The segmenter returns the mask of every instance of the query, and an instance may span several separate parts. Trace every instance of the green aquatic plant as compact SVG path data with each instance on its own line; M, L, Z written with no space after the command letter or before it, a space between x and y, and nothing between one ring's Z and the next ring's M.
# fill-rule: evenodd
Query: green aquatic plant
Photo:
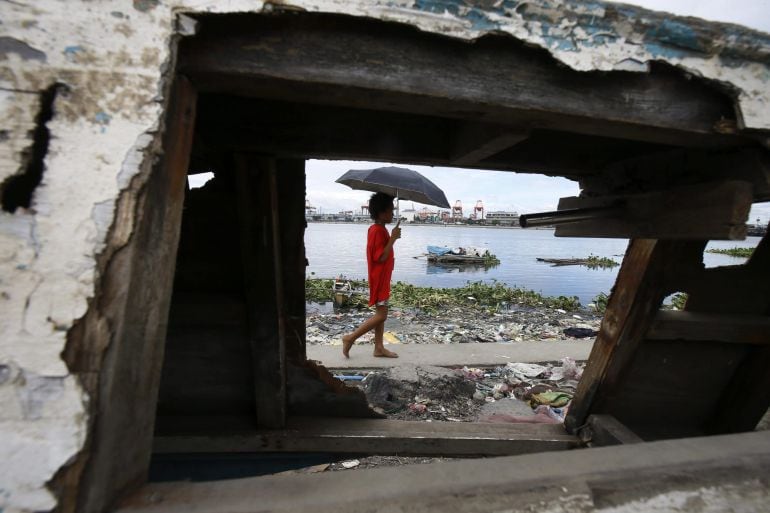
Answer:
M708 253L723 254L735 257L744 258L749 258L752 254L755 248L751 247L732 247L734 248L722 249L711 249L707 250Z
M598 295L593 298L593 303L595 308L597 312L602 314L605 313L608 304L609 296L605 293L601 291Z
M619 263L612 259L605 257L601 257L591 254L585 259L585 261L581 264L591 269L606 268L612 268L620 265Z
M671 298L671 303L672 307L678 310L683 310L687 301L688 297L687 293L675 293Z
M497 255L491 254L488 250L483 254L485 268L486 267L494 267L500 264L500 260L495 256Z
M421 287L402 282L392 283L390 303L394 307L413 308L428 311L433 311L454 306L483 309L489 311L497 311L508 305L535 306L568 310L576 310L581 307L577 296L568 296L548 297L533 291L516 287L510 287L495 281L489 283L479 282L467 282L465 286L456 288ZM307 278L306 283L306 300L316 302L332 301L334 279ZM365 290L367 285L365 280L350 280L353 292L347 303L348 307L359 308L367 307L368 295Z

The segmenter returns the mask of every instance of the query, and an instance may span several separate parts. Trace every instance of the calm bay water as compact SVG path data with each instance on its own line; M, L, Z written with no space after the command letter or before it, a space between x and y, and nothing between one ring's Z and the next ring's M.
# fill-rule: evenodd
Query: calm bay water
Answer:
M553 267L546 263L538 262L535 258L583 258L592 254L621 262L628 240L616 239L555 238L552 230L529 230L455 226L402 224L402 238L396 243L393 281L401 281L421 286L442 287L461 287L468 281L498 281L507 285L527 288L549 296L577 296L583 305L587 305L600 292L608 293L613 285L619 268L592 270L582 266ZM309 264L306 274L321 278L332 278L341 274L353 279L365 279L367 274L365 250L368 225L347 223L334 224L309 223L304 237ZM428 245L456 247L469 246L486 249L497 256L501 262L499 266L487 269L482 267L452 268L430 265L423 256ZM704 259L706 266L711 267L744 263L745 259L706 253ZM750 237L744 241L711 241L707 248L755 247L759 241L759 237Z

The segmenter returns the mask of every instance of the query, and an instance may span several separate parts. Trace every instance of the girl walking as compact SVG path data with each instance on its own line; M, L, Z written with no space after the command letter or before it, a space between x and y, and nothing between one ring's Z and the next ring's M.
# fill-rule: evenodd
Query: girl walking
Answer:
M393 246L400 237L400 218L389 234L385 226L393 221L393 197L383 193L374 193L369 200L369 213L374 222L368 230L367 249L368 278L370 290L369 306L375 306L375 314L360 325L355 331L342 337L344 357L349 358L349 351L357 339L369 331L374 330L374 356L396 358L397 354L384 348L383 341L384 325L388 315L388 302L390 295L390 282L394 264Z

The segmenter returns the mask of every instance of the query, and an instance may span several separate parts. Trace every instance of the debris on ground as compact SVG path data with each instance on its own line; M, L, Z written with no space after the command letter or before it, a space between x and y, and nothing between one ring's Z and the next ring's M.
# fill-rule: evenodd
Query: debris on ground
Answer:
M458 307L452 307L436 312L425 312L414 310L391 308L385 327L384 339L387 343L412 344L502 343L539 341L555 339L576 339L597 336L602 316L586 310L577 315L562 309L514 306L494 312ZM306 318L307 344L341 345L342 335L351 332L372 314L369 310L347 309L335 310L329 306L309 304ZM359 339L357 343L373 343L373 334L370 332Z
M344 467L345 462L335 462L328 465L328 471L362 470L367 469L419 464L426 464L444 461L450 461L455 458L421 457L382 456L370 456L357 459L359 464L351 468Z
M364 391L371 407L391 419L406 420L462 422L534 422L557 423L563 422L584 367L568 357L559 362L541 364L512 362L500 367L486 369L465 367L453 369L407 364L389 369L355 372L345 371L345 377L352 375L362 376L361 380L346 380L347 386L357 387Z

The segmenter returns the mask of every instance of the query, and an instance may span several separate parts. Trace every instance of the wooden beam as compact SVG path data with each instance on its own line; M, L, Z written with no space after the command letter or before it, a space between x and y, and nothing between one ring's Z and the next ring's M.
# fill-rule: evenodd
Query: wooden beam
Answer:
M645 337L650 340L668 340L711 341L765 345L770 344L770 316L750 315L703 313L684 311L667 311L661 310L657 314L650 330Z
M197 135L207 146L218 150L270 154L285 158L368 159L429 164L446 163L456 123L450 120L383 111L366 110L231 97L211 94L203 96L200 105L200 121Z
M735 371L733 378L716 403L715 412L711 422L706 425L706 432L710 434L720 434L753 431L770 406L770 346L765 345L752 347L749 353Z
M274 164L268 159L258 159L248 155L236 155L237 202L240 224L240 239L244 277L244 291L247 301L249 324L249 338L251 342L254 373L257 419L257 425L267 428L282 428L286 417L285 337L280 316L279 283L275 270L276 260L280 260L280 250L275 250L275 245L280 236L279 224L275 216L277 201L272 184L274 180Z
M274 99L409 112L458 119L504 123L524 129L545 128L678 145L715 146L734 143L742 137L717 134L713 126L722 119L735 119L732 99L703 82L666 67L653 67L652 73L578 72L557 64L547 53L501 37L486 37L471 44L414 30L410 27L362 20L295 14L288 16L252 17L240 27L227 20L207 19L203 35L183 40L178 65L203 90Z
M57 509L62 512L107 510L126 489L144 481L149 464L162 366L166 344L168 314L171 301L190 153L196 119L197 91L185 77L174 76L164 114L162 141L163 153L159 155L145 181L140 187L128 186L120 194L115 206L115 227L106 235L106 243L100 254L100 271L94 287L97 292L89 302L87 311L70 330L62 357L90 399L83 404L88 436L83 439L81 448L68 464L53 476L48 485L57 498Z
M186 453L271 452L317 452L391 455L458 456L499 456L575 448L580 445L578 438L565 433L563 426L550 424L514 424L426 422L367 419L293 418L287 422L287 429L226 436L162 436L155 439L154 452L158 454Z
M306 320L305 279L306 259L304 237L306 225L305 216L305 161L301 159L282 159L276 161L277 171L277 193L280 200L281 220L281 250L285 313L285 352L288 361L303 361L306 357Z
M621 423L614 416L603 414L605 415L589 415L586 426L579 431L579 436L583 442L588 442L593 446L599 447L616 445L642 443L644 441L640 437Z
M560 198L558 210L600 207L619 205L625 207L622 216L577 222L556 226L556 237L593 237L646 238L692 240L744 240L747 230L746 223L753 199L752 185L741 181L728 181L709 184L704 184L651 193L590 198L576 197Z
M701 253L706 241L685 242L644 239L631 239L603 318L600 331L594 344L586 367L565 421L566 428L573 433L585 423L590 413L602 413L601 402L603 395L610 394L634 356L660 307L667 291L666 276L669 263L679 258L686 250L688 254L698 254L698 251L688 251L690 246L699 246Z
M770 406L770 345L753 346L735 371L732 379L717 402L713 419L706 427L707 432L716 434L748 431L753 430ZM732 268L731 272L740 276L742 280L723 281L723 288L713 289L699 288L691 294L686 306L687 310L696 310L700 312L731 312L740 311L758 314L767 318L770 314L770 234L766 234L749 260L745 265ZM740 287L741 282L753 283L752 287ZM766 329L765 337L769 336Z
M498 127L475 123L471 123L462 127L457 133L455 142L450 158L452 165L461 166L471 166L478 165L481 161L498 153L514 146L528 137L528 132L512 131L503 127Z
M732 149L723 149L713 148L704 150L689 148L673 148L669 147L649 148L642 152L634 151L633 147L624 148L604 165L594 166L595 172L580 179L581 193L585 196L604 196L612 194L636 194L649 191L658 191L692 185L695 177L702 183L724 181L744 181L752 184L755 202L770 200L770 152L765 148L758 146Z

